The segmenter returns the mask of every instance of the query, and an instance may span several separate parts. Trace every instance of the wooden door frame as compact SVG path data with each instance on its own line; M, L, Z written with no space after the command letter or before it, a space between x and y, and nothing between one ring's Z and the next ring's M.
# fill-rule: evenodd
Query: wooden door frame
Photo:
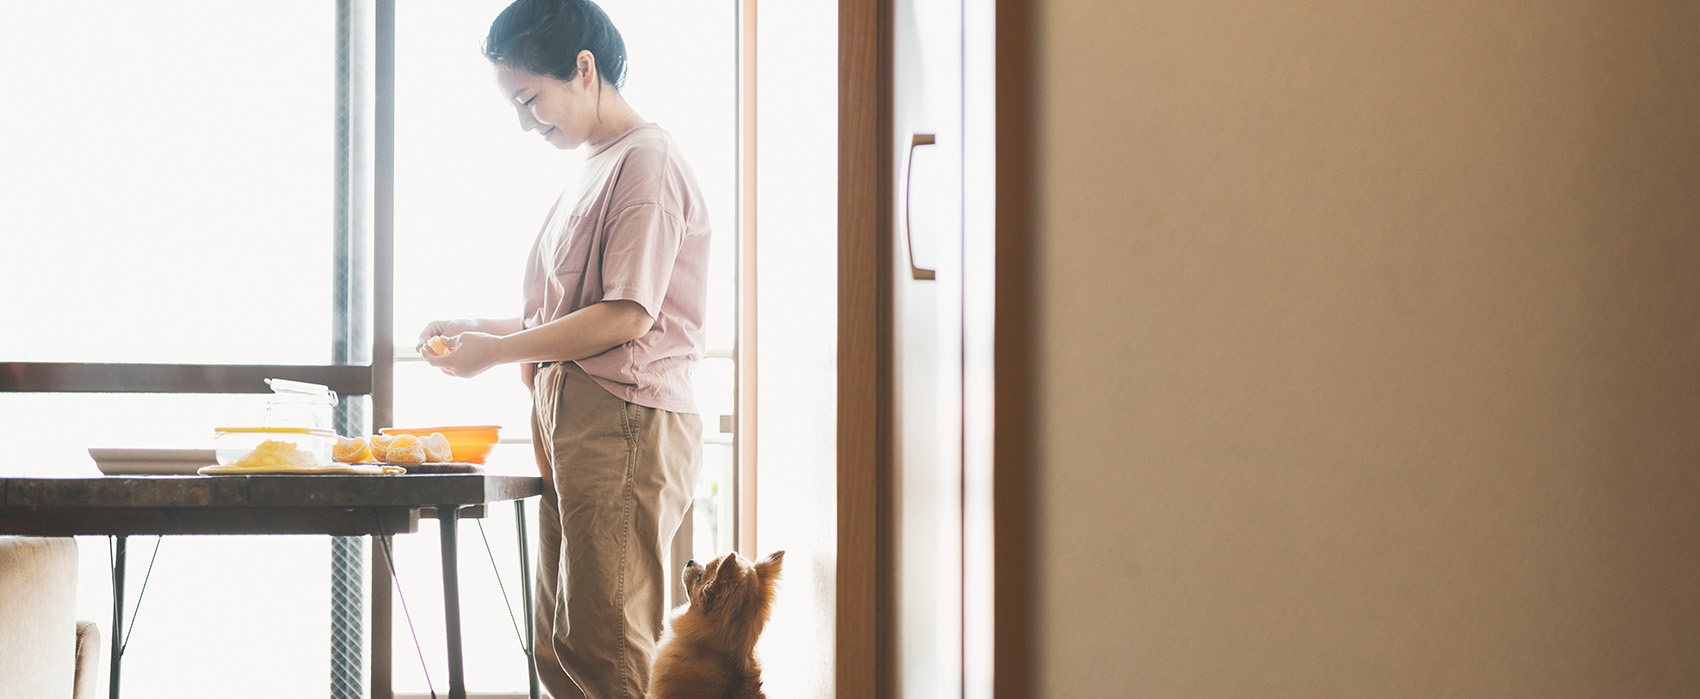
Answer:
M894 584L891 491L893 462L893 341L891 201L892 75L892 0L839 0L838 288L837 389L837 511L835 696L841 699L869 699L894 696Z
M837 516L835 696L841 699L896 697L896 600L893 469L896 462L895 423L892 197L893 0L839 0L838 293ZM996 159L993 430L994 586L993 694L998 697L1028 697L1034 690L1036 585L1030 562L1034 537L1034 362L1032 201L1033 197L1032 31L1034 15L1032 0L996 0Z
M1036 0L997 0L995 12L995 228L993 376L993 545L994 589L993 693L998 697L1027 697L1036 695L1037 576L1032 563L1036 547L1037 427L1036 354L1036 237L1033 214L1037 185L1034 173L1038 121L1034 116L1036 92L1032 34L1037 23Z

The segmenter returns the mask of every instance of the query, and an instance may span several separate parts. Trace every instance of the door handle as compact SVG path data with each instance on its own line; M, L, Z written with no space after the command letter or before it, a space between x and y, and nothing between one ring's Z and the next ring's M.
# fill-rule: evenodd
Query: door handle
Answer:
M913 161L915 149L922 146L935 144L935 135L917 133L912 136L906 169L905 186L905 233L908 258L913 280L935 280L935 270L923 268L916 265L914 253L913 232L910 201L911 201Z

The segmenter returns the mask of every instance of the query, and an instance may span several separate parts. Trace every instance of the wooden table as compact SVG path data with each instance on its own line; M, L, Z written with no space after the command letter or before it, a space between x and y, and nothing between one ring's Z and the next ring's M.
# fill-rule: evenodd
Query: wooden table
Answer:
M0 477L0 534L43 536L107 535L115 537L111 696L119 697L125 542L128 535L317 534L340 536L374 536L379 547L389 535L416 531L422 508L431 508L440 524L451 699L466 697L462 660L457 563L457 525L462 509L511 500L517 505L524 612L529 632L532 615L523 500L541 493L540 477L481 474L178 476L155 476L70 478ZM534 664L531 681L532 698L539 696Z

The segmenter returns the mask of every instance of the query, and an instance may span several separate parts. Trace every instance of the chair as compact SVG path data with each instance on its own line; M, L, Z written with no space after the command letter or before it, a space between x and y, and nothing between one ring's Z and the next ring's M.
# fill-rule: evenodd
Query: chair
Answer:
M93 623L75 620L78 562L76 539L0 536L0 699L68 697L75 699L92 699L97 693L100 635L98 627Z

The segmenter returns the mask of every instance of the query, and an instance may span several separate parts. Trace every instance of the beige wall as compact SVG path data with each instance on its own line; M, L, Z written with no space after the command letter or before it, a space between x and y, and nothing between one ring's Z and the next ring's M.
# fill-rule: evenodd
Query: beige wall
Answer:
M1678 0L1634 2L1254 2L1106 0L1038 3L1039 215L1041 406L1039 681L1047 697L1674 697L1700 692L1700 42L1700 4Z

